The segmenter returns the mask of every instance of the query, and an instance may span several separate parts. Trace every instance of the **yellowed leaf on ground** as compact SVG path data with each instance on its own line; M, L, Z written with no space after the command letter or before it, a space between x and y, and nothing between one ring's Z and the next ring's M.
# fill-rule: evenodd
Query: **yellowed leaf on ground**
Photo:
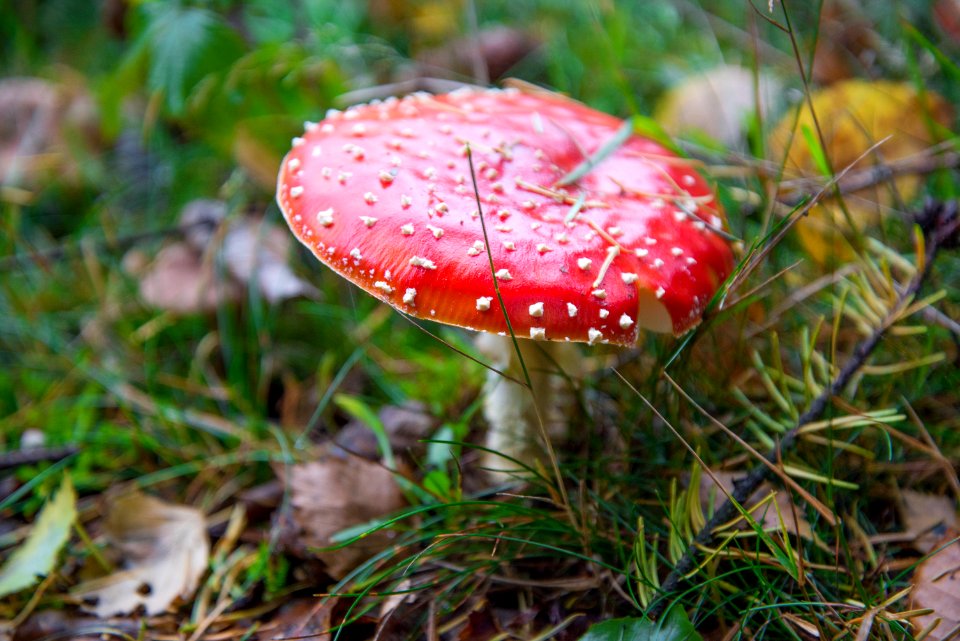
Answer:
M932 613L912 618L916 633L929 629L939 618L939 622L926 638L932 641L938 641L955 636L960 626L960 542L955 540L960 532L952 530L935 545L930 556L917 567L913 577L914 588L911 594L911 609L932 609Z
M111 541L123 555L124 569L104 577L80 584L73 595L82 599L86 609L101 617L132 613L142 607L147 615L153 615L165 612L177 598L187 599L193 594L207 566L210 550L204 514L194 508L172 504L138 492L119 496L110 504L107 520L107 532Z
M70 477L65 475L56 494L47 501L34 523L26 540L13 552L0 569L0 598L30 587L54 570L62 548L66 545L77 514L76 504L77 496Z
M401 508L405 502L393 473L380 465L357 457L342 458L331 455L322 460L293 466L289 471L289 481L295 522L299 529L302 543L312 549L332 546L331 536L348 528L367 523ZM338 579L362 561L388 546L391 538L387 532L379 530L343 548L321 552L317 555L327 566L328 573Z
M785 115L770 136L771 158L777 161L785 158L785 179L808 178L825 180L819 157L825 155L834 171L839 172L851 165L857 170L866 170L921 153L935 142L930 123L946 124L950 119L950 108L942 98L930 91L920 96L912 84L888 81L868 81L859 79L840 82L812 94L809 102L802 102L799 117L795 111ZM810 215L797 226L800 239L812 257L820 263L848 254L841 233L850 229L837 202L827 199L810 211ZM885 181L845 196L844 200L855 226L860 229L877 222L882 214L897 202L895 193L905 200L912 198L920 187L920 178L915 175L902 175L891 181ZM881 141L877 149L858 162L860 157ZM822 149L817 134L817 123L823 136Z
M773 490L769 484L763 483L744 505L765 530L784 531L801 537L808 540L815 540L811 527L803 515L802 506L792 504L790 493L784 490ZM715 508L725 501L727 494L721 491L711 476L705 473L701 476L700 489L700 498L705 514L711 505ZM733 492L734 480L742 477L744 473L714 472L716 478L727 493ZM762 506L757 505L768 497L771 492L775 493L773 500Z

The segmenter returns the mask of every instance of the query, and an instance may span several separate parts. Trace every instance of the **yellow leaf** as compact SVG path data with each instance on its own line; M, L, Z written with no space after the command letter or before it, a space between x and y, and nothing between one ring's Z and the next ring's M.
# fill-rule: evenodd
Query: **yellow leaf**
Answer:
M29 587L37 581L38 577L45 576L53 570L61 549L68 541L70 530L76 518L76 493L69 476L65 476L55 496L47 501L35 522L25 542L14 551L0 570L0 597L14 593Z
M886 81L847 80L815 92L800 108L799 116L794 112L785 115L771 135L771 157L776 160L785 159L785 179L806 178L826 180L818 166L817 157L822 151L836 174L856 162L855 170L865 170L920 153L936 142L930 130L931 123L947 124L951 110L941 97L931 92L920 95L912 84ZM896 203L895 193L905 201L915 197L921 180L917 175L902 175L894 179L846 195L844 201L855 229L850 229L846 218L836 200L828 199L812 209L809 216L798 224L799 237L812 258L822 264L850 255L848 245L843 238L844 233L858 232L878 222L882 214ZM818 124L822 135L822 149L812 148L801 132L807 130L816 133ZM875 145L888 137L879 147L857 163L858 159Z

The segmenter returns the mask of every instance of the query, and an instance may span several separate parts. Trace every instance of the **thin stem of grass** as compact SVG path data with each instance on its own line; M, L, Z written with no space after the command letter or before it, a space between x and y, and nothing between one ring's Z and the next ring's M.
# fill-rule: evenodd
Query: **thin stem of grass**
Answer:
M670 597L696 566L696 561L701 548L709 545L714 540L714 530L735 517L738 512L737 506L744 504L763 482L771 478L772 466L779 465L784 452L791 448L804 425L821 419L832 399L840 394L863 367L870 355L884 337L888 329L900 319L924 283L939 249L948 242L954 242L960 228L960 217L956 217L954 209L954 215L935 219L923 235L925 246L922 264L877 327L856 346L852 355L824 392L817 396L775 447L744 477L735 481L733 492L700 530L662 584L660 597L646 613L652 618L660 616L670 604Z

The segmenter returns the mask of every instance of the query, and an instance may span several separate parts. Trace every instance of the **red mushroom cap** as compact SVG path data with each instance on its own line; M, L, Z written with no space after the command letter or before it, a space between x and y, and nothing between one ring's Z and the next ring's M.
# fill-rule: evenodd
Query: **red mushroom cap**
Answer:
M634 345L640 327L679 335L698 323L704 307L733 266L732 250L717 230L724 222L709 186L688 162L653 141L634 135L575 182L559 187L559 180L614 138L623 122L563 97L506 90L463 90L444 95L415 95L329 113L321 123L309 123L282 164L276 198L292 231L323 263L378 298L411 315L478 330L501 333L507 330L496 296L467 157L467 144L471 148L494 267L509 319L518 337Z

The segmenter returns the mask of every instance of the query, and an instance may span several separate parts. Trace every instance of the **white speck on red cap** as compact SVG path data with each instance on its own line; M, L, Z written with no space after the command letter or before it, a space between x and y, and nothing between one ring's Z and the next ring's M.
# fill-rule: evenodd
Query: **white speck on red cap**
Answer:
M488 311L490 308L492 300L492 297L480 297L476 299L476 309L479 311Z
M530 316L537 317L542 317L544 313L544 302L538 302L529 306L529 312Z
M387 294L393 294L394 288L384 281L377 281L373 284L375 288L380 290Z
M334 224L334 216L333 218L334 210L331 208L330 208L317 212L316 217L318 223L324 227L328 227Z
M402 299L403 303L410 305L415 305L415 298L418 291L414 288L407 288L404 294Z
M546 340L546 329L542 327L530 327L530 338L536 340Z
M507 268L502 268L497 270L495 274L496 278L500 280L507 281L514 279Z
M436 270L436 265L433 261L426 258L421 257L417 256L410 257L409 264L412 266L422 267L426 269L432 270Z

